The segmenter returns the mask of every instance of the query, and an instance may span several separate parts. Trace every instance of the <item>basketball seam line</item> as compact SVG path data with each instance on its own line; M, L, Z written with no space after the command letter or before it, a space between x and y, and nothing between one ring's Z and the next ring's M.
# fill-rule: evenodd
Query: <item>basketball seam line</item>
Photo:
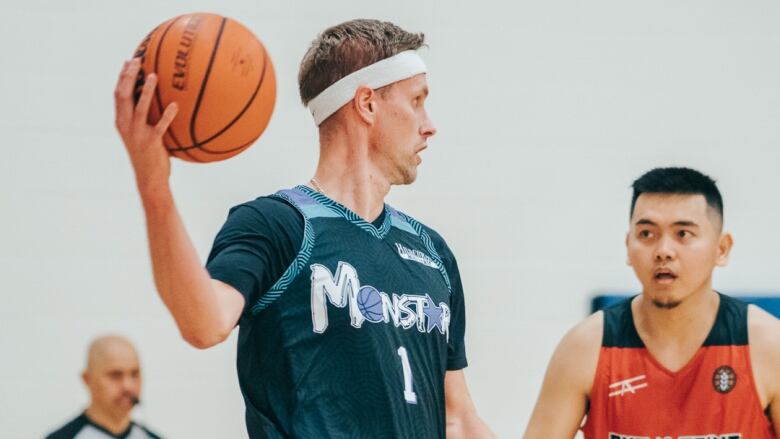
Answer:
M194 146L201 147L195 136L195 121L199 112L201 103L205 89L207 85L213 65L221 40L221 39L227 19L223 16L222 20L209 61L203 81L202 81L198 95L190 122L190 135Z
M243 148L248 144L246 144L224 151L210 151L204 146L215 140L224 133L240 119L243 114L247 111L254 101L258 94L260 89L262 86L267 69L268 63L268 58L264 48L263 47L264 61L263 71L253 94L245 106L237 116L218 132L202 142L199 142L197 146L187 147L181 147L184 149L188 149L197 148L206 153L213 154L221 154L230 153ZM249 144L255 141L259 136L258 134Z

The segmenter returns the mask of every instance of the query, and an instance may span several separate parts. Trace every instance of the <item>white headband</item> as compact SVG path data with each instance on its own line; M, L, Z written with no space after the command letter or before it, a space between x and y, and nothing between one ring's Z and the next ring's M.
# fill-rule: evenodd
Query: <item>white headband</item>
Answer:
M308 107L312 114L317 126L348 102L353 99L358 87L365 86L375 89L409 78L418 74L428 72L421 57L413 50L408 50L382 60L358 70L342 78L327 88L309 102Z

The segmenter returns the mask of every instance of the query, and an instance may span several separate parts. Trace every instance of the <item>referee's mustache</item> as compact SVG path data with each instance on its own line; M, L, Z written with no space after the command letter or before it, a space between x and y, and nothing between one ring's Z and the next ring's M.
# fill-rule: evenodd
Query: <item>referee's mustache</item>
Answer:
M139 396L136 394L128 392L126 392L119 396L120 400L122 398L126 398L130 400L132 405L134 406L140 404L141 401Z

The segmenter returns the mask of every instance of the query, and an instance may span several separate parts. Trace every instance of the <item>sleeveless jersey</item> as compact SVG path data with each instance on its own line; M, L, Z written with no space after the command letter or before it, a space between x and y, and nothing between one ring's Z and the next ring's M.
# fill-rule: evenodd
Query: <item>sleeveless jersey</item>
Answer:
M739 439L774 439L771 425L762 408L753 378L748 341L747 305L725 295L720 295L720 302L715 322L706 340L691 360L680 370L673 373L656 361L645 347L635 327L629 299L604 310L604 328L602 344L589 404L589 411L583 430L586 438L601 439Z
M449 275L426 228L412 218L385 205L384 222L378 227L363 220L342 205L304 186L274 194L296 207L304 219L304 238L299 252L292 264L271 289L260 297L241 318L238 345L238 375L246 406L247 427L251 438L445 438L444 378L448 362L448 344L453 308Z

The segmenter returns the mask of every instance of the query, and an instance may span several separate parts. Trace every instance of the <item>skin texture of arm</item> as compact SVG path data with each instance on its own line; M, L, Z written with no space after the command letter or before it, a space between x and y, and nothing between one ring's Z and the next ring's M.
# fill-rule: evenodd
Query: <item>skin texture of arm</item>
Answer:
M751 304L748 311L748 325L751 360L754 377L761 402L774 427L776 437L780 438L780 377L778 373L780 369L780 320L763 310Z
M184 339L196 348L206 348L221 342L228 336L240 317L244 304L244 297L231 286L211 279L198 257L177 210L169 184L170 168L170 158L162 142L162 137L177 113L176 103L169 105L155 126L148 123L148 113L157 79L153 73L147 76L138 103L134 105L133 92L140 65L139 59L135 59L124 64L114 95L115 103L116 125L129 156L135 174L137 187L143 203L155 282L159 295L173 316Z
M445 383L446 423L446 437L449 439L460 439L473 438L477 439L486 438L495 438L496 436L478 415L474 404L468 390L463 370L445 372Z
M528 426L524 435L524 439L570 439L574 437L586 413L588 400L597 366L603 331L603 313L598 312L585 319L566 334L556 349L548 366L540 394Z

